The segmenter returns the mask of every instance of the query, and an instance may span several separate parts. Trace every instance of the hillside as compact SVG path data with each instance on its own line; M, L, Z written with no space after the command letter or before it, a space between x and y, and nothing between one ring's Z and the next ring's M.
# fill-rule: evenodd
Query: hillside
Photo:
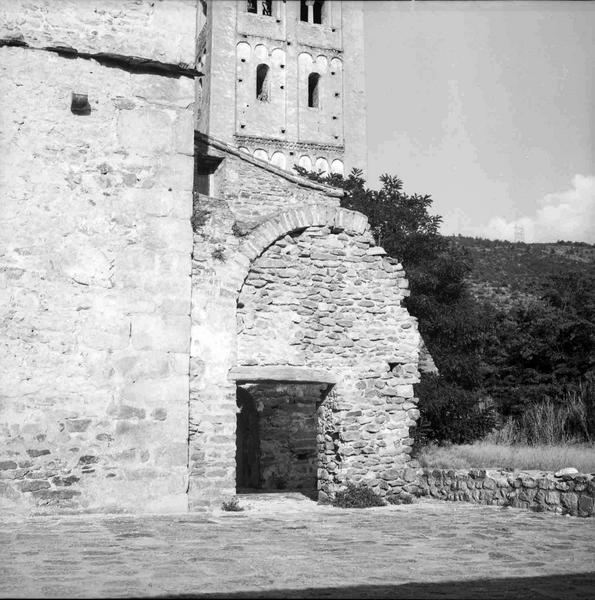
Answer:
M458 236L447 238L455 245L463 250L472 266L472 270L468 278L474 295L479 299L487 300L501 307L542 298L552 289L552 280L565 281L582 280L586 289L590 289L595 295L595 245L573 242L541 243L530 244L519 242L496 241Z

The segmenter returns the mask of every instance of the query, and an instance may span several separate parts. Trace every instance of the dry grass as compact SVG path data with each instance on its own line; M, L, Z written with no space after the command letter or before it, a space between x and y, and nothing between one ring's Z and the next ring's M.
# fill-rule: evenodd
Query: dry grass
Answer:
M595 444L557 445L506 445L483 441L471 444L454 445L441 447L434 445L429 445L421 450L418 459L422 467L459 469L472 468L494 468L510 470L541 470L554 471L566 467L574 467L581 473L595 473Z

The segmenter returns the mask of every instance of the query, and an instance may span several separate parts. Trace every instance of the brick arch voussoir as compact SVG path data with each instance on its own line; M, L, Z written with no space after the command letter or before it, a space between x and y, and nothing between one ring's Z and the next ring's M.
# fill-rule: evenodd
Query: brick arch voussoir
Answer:
M361 213L340 207L331 207L320 204L315 204L285 211L276 214L261 224L247 236L240 246L239 251L242 267L237 274L235 284L239 293L248 274L252 262L261 255L273 244L279 239L292 232L315 226L328 226L344 229L348 234L359 235L366 233L370 228L367 217Z

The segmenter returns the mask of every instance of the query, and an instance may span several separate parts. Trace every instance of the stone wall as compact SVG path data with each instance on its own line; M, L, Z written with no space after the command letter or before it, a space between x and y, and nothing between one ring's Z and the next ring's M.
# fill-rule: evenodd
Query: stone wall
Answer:
M235 492L236 383L233 368L250 365L318 369L337 374L337 383L317 409L319 486L325 495L346 479L365 479L383 494L391 493L389 483L398 477L398 470L409 462L410 443L409 428L418 416L412 385L418 381L419 336L416 322L400 304L407 293L407 282L401 265L384 257L384 250L375 247L365 216L338 207L338 196L311 182L276 173L272 167L236 152L220 151L224 159L214 177L219 198L198 196L195 203L191 354L189 503L194 508L219 502L221 497Z
M4 3L0 21L0 39L15 39L37 48L73 48L80 52L99 53L111 53L129 57L134 56L170 64L183 64L190 65L194 64L196 29L196 0L168 0L162 3L151 0L61 0L11 0Z
M282 210L323 203L333 206L338 206L342 192L296 176L239 152L217 151L226 158L211 177L210 195L226 201L243 233L245 233L271 215Z
M257 456L251 458L258 462L259 480L258 487L265 490L286 490L312 492L317 489L318 449L319 435L317 413L322 398L326 392L326 386L314 384L261 383L241 386L253 397L258 415L258 431L259 451Z
M418 414L412 385L417 382L417 356L419 339L416 324L401 304L408 288L401 264L384 257L384 250L375 246L370 231L348 233L340 227L318 226L295 232L278 240L253 262L238 300L238 366L286 365L327 370L339 379L326 403L328 409L323 427L327 449L319 458L319 485L327 492L345 480L378 479L374 483L382 495L390 489L391 479L378 476L392 472L408 462L410 449L409 427L414 425Z
M172 73L162 75L130 70L125 61L108 66L90 56L105 53L142 57L169 65L193 61L195 9L194 1L150 2L48 2L7 2L0 18L0 36L13 45L0 48L0 86L2 126L0 180L0 363L0 492L3 510L113 510L158 511L186 509L189 354L194 81L190 76ZM88 95L89 109L85 115L71 112L72 92ZM71 47L70 59L53 50Z
M402 481L402 490L404 494L428 496L450 501L464 501L485 504L523 508L539 512L548 511L576 516L586 517L594 515L595 487L595 480L592 474L569 473L567 469L556 473L538 471L514 472L478 469L455 470L435 469L409 469L403 472Z

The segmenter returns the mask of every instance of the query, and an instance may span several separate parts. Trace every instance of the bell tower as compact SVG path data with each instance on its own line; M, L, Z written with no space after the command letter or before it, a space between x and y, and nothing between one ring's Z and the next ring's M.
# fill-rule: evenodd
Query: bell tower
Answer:
M288 170L296 164L312 170L346 173L352 168L366 169L366 136L363 35L363 3L359 1L321 0L207 0L202 2L202 13L199 17L198 67L205 75L199 83L197 129L256 157Z

